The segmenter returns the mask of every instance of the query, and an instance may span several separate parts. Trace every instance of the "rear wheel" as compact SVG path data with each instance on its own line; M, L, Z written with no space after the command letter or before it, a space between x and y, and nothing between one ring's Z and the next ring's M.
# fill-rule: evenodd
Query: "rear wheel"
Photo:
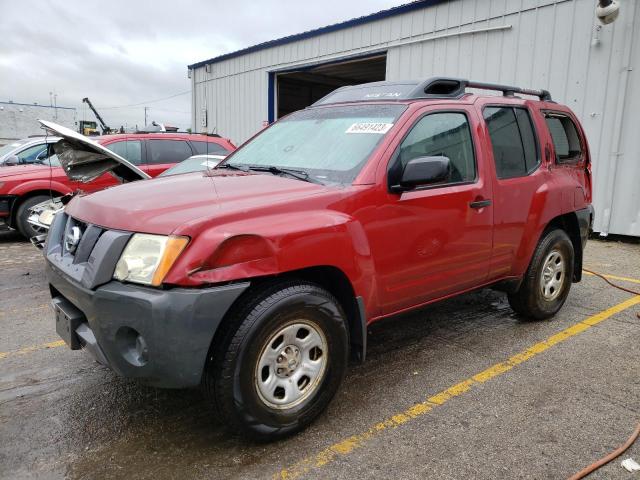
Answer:
M327 291L312 283L287 281L268 285L246 296L238 307L225 321L226 326L219 341L212 346L203 380L206 391L213 399L221 417L233 431L239 431L259 439L274 439L289 435L304 428L324 410L336 392L344 375L348 359L348 338L345 315L336 299Z
M45 234L47 230L32 225L27 221L30 214L30 208L51 198L46 195L35 195L24 200L19 206L16 212L16 225L19 232L28 239L34 236Z
M522 284L517 292L508 295L508 299L512 308L526 319L542 320L555 315L565 302L571 287L574 265L574 252L573 245L565 231L558 229L554 229L545 234L537 246Z

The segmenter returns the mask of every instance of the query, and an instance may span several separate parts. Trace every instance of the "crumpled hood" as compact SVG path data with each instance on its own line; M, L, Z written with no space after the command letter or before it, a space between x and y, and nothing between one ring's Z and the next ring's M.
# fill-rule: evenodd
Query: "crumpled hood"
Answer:
M167 177L118 186L89 195L75 198L67 205L66 212L75 218L107 228L147 233L170 234L181 226L196 224L207 219L237 214L245 215L248 211L286 202L295 202L305 197L328 191L324 186L269 174L250 174L216 170L211 172L200 172Z
M89 182L108 172L122 182L127 182L151 178L147 174L123 158L99 144L72 130L49 121L39 120L40 124L51 134L62 138L52 146L57 155L65 173L70 180L85 183Z

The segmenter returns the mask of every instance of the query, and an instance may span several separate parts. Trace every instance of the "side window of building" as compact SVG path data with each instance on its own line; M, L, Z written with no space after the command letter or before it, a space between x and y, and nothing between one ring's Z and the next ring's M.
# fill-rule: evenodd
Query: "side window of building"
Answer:
M529 175L539 164L540 159L538 146L531 119L527 110L523 108L503 107L486 107L483 114L489 130L492 146L495 165L498 178L503 179Z
M176 140L150 139L148 142L148 163L153 164L157 164L178 163L193 155L191 148L185 140Z
M125 140L121 141L115 142L105 145L105 147L124 158L135 165L140 165L142 162L142 142L138 140Z
M546 113L545 120L551 134L556 154L556 161L559 163L570 163L579 161L582 155L582 150L579 136L576 127L571 119L564 115L550 113Z
M427 115L419 120L405 138L396 153L397 157L392 168L402 171L407 162L415 158L427 156L444 156L450 159L450 171L449 178L443 184L466 182L476 180L476 164L468 119L464 113L442 112Z
M41 144L34 146L30 147L20 152L16 155L18 158L20 164L28 164L37 162L41 162L44 158L44 154L47 149L47 144Z
M191 144L197 154L229 155L229 150L218 144L213 142L195 141L191 141Z

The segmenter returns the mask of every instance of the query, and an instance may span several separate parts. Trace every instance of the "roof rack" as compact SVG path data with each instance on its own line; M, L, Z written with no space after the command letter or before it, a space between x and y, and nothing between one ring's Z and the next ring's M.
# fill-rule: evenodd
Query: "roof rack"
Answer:
M529 89L506 85L473 81L461 78L447 77L432 77L417 85L415 89L408 95L408 98L458 98L465 94L466 88L473 88L486 90L501 91L504 96L511 97L517 93L539 97L543 101L552 101L550 92L546 90Z
M546 90L536 90L498 84L478 82L454 77L433 77L423 81L382 81L341 87L331 92L313 104L313 106L348 102L408 100L413 99L440 99L461 98L466 92L467 87L487 90L501 91L505 97L512 97L517 93L536 96L545 101L552 101L550 93Z

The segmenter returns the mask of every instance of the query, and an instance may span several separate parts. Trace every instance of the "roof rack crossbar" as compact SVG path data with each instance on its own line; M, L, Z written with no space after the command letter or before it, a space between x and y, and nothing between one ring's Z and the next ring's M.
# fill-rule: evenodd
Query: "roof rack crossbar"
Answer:
M553 101L549 91L542 89L530 89L518 87L499 84L487 83L482 82L468 81L467 87L488 90L502 91L504 96L512 96L517 93L539 97L538 98L543 101Z
M474 88L488 90L501 91L504 96L514 96L516 93L535 96L539 97L542 101L552 101L551 95L549 91L543 89L537 90L499 84L471 81L466 79L451 77L432 77L417 85L415 89L409 94L409 98L458 98L465 94L466 88Z

